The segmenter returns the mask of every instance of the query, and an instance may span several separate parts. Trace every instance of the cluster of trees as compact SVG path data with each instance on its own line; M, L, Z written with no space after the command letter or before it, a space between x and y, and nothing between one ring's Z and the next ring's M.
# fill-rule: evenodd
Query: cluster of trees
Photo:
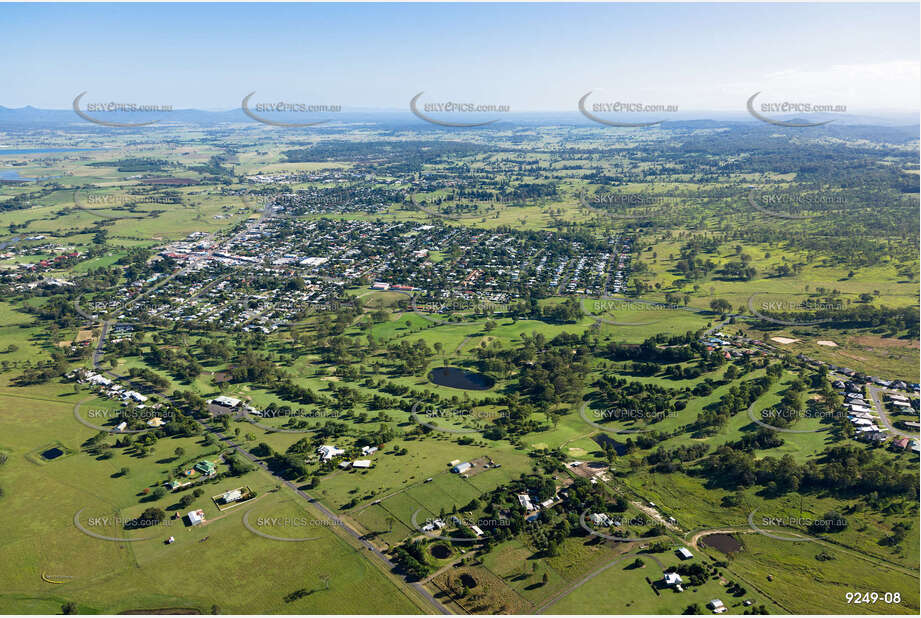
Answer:
M768 375L745 381L737 385L730 386L728 393L721 398L719 402L706 408L699 414L695 424L697 430L708 433L714 433L724 426L736 414L745 410L757 400L760 396L766 392L779 376L776 372L771 372L769 367ZM779 369L780 365L774 365Z
M411 540L404 544L395 548L392 553L394 560L410 575L416 579L422 579L430 573L431 569L427 562L425 554L425 545L420 541L415 541Z
M824 491L840 496L876 494L880 496L901 497L915 496L919 490L917 474L905 473L902 464L894 460L886 460L867 448L852 446L837 446L828 448L819 460L811 460L799 465L789 454L781 458L769 457L758 458L754 453L735 449L728 445L724 445L700 462L699 472L713 484L735 489L760 485L765 487L769 493L777 495L793 491Z
M404 340L390 344L387 348L387 358L397 363L397 372L401 375L419 375L428 367L429 359L435 354L424 340L420 339L411 343Z
M576 323L584 317L584 313L581 302L576 297L567 297L560 303L541 307L538 303L538 297L533 295L517 303L510 304L508 308L508 314L516 318L522 318L545 321L555 323Z

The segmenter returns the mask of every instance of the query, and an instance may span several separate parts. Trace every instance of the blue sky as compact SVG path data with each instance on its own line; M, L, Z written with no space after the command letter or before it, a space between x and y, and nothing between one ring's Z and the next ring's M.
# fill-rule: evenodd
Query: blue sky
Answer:
M0 40L5 54L0 69L0 105L67 109L78 92L89 91L87 99L217 109L235 108L245 94L257 90L259 99L335 104L351 107L404 109L419 90L436 99L510 105L513 111L572 110L581 95L592 89L611 99L677 105L684 110L735 110L756 90L771 97L847 105L849 112L919 109L919 5L883 4L564 4L298 4L0 4Z

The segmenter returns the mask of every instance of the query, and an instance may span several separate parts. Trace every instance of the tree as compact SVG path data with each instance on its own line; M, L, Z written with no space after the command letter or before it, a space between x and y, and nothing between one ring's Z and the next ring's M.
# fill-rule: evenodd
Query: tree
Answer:
M68 601L62 605L62 613L66 615L70 615L77 614L77 607L74 602Z
M181 447L177 447L174 452L176 456L177 459L181 458L185 454L185 450Z
M727 312L731 309L731 303L723 299L715 299L710 302L710 308L716 313L723 314Z

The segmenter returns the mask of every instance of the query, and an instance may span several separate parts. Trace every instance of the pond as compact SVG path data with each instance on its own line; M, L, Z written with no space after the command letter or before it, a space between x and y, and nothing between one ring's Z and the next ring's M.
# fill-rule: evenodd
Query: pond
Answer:
M720 551L725 554L735 553L741 550L743 546L741 542L733 536L723 533L717 533L702 537L699 542L702 546L712 547Z
M430 548L430 553L437 559L446 559L450 557L452 553L450 548L442 544L436 544Z
M81 152L99 150L98 148L62 148L47 147L43 148L32 148L18 149L0 148L0 156L5 155L18 155L35 154L58 153L66 153Z
M62 450L56 447L47 450L40 454L45 460L52 460L57 458L64 454Z
M495 381L489 376L455 367L440 367L432 370L428 375L428 379L432 382L438 385L467 390L487 390L493 386Z

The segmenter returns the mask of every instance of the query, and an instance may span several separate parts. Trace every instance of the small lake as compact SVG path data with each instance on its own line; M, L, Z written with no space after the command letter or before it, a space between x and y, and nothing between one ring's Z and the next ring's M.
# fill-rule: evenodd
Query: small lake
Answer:
M61 177L60 175L37 178L23 176L16 170L0 170L0 181L8 181L29 182L42 181Z
M428 375L428 379L432 382L438 385L467 390L487 390L493 386L495 382L491 377L478 373L455 367L439 367L432 370Z
M724 533L717 533L701 537L699 543L703 546L712 547L720 551L725 554L735 553L741 550L743 547L742 543L735 537Z
M52 460L58 458L64 454L62 450L56 447L54 447L43 452L41 455L44 459L48 460Z
M33 154L56 153L81 152L99 150L96 148L45 148L23 149L8 149L0 148L0 156L5 155L20 155Z

